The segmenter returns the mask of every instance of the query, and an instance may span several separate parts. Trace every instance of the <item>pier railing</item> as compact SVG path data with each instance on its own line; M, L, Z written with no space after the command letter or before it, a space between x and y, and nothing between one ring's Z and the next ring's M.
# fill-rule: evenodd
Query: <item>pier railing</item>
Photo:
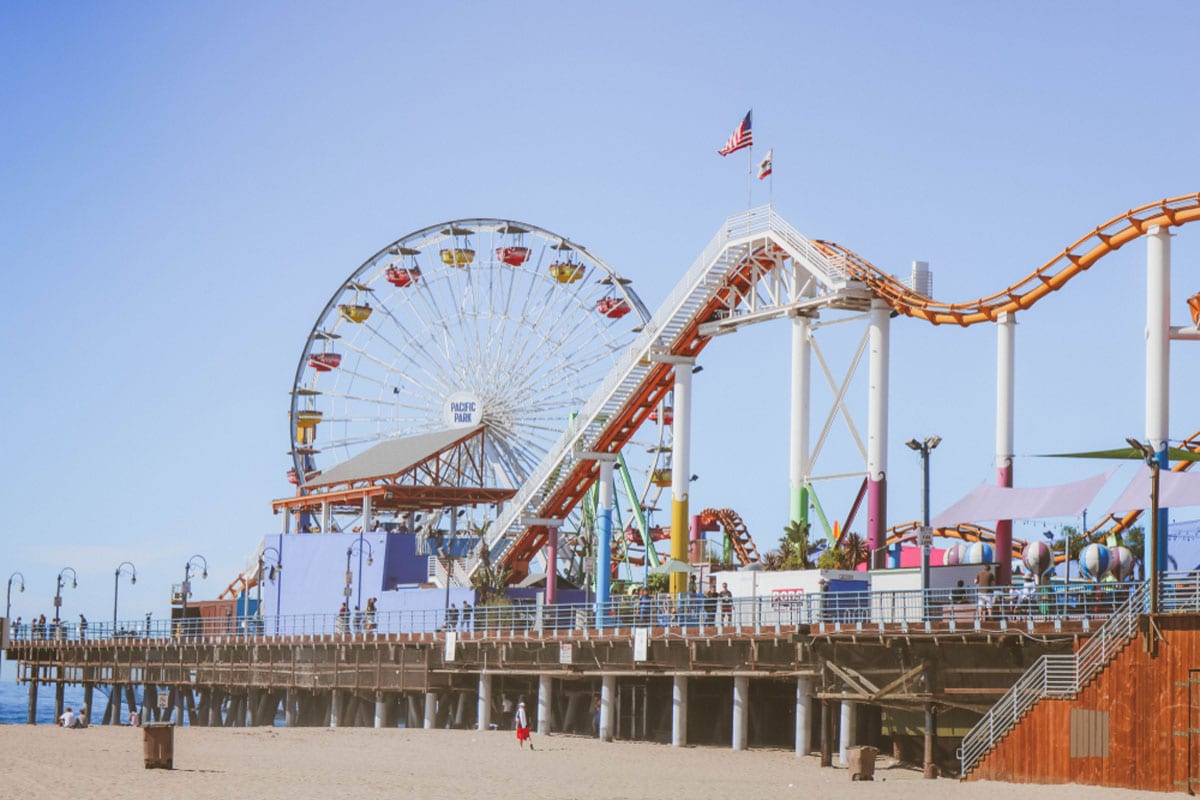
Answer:
M1149 611L1149 591L1147 583L1137 585L1122 604L1076 653L1069 655L1043 655L979 721L963 739L958 753L963 776L975 767L1038 701L1049 697L1074 698L1125 647L1136 633L1139 618ZM1158 607L1161 613L1185 613L1200 611L1200 572L1168 572L1161 575Z
M86 641L117 639L198 639L246 636L277 637L455 632L473 634L603 632L618 628L664 629L666 635L709 635L716 633L791 629L814 625L870 627L902 625L917 629L937 625L966 630L986 625L1017 626L1067 619L1081 620L1085 629L1100 622L1145 593L1138 583L979 590L972 588L890 591L840 591L810 592L788 589L747 597L725 598L697 595L625 595L604 603L546 604L533 601L514 601L501 605L474 606L470 610L438 608L348 613L226 616L179 619L147 619L90 624L82 630L75 624L20 625L9 632L13 641ZM1189 588L1171 596L1195 604L1200 595L1200 582L1191 574ZM1100 645L1099 658L1106 657L1108 645Z

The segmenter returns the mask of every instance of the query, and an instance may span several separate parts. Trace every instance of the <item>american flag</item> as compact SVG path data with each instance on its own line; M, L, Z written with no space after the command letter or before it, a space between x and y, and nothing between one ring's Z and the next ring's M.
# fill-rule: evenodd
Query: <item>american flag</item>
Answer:
M751 146L753 142L752 138L751 123L752 111L748 111L744 119L734 131L723 148L718 151L719 155L726 156L738 150Z
M764 159L760 162L758 176L760 180L764 179L772 174L773 166L773 148L769 149Z

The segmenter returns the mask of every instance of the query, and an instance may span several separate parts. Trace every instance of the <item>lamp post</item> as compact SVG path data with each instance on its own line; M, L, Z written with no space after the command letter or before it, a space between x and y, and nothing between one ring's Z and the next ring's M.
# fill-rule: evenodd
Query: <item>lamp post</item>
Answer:
M357 546L360 555L359 574L359 584L361 584L361 557L364 546L366 548L367 556L367 566L373 565L373 550L369 542L361 537L352 543L347 549L346 558L345 585L344 592L345 601L348 605L350 597L352 593L353 575L350 568L352 555ZM360 588L360 601L358 605L361 606L361 585Z
M114 598L113 621L113 636L116 636L118 617L118 606L119 578L126 567L128 567L130 576L130 581L131 585L136 584L136 568L131 562L123 561L116 567L114 578Z
M1152 446L1132 438L1125 439L1142 457L1150 469L1151 479L1151 526L1148 550L1144 555L1144 561L1149 569L1149 612L1152 616L1158 612L1159 598L1158 542L1159 528L1159 488L1160 468L1159 455Z
M268 545L258 555L258 578L256 583L257 599L256 615L258 619L258 630L262 631L262 583L264 576L265 557L268 552L274 553L274 562L270 568L270 576L273 581L278 571L282 569L281 556L277 548ZM279 613L278 607L276 608L276 617Z
M77 575L74 569L70 567L66 567L61 570L57 577L57 585L54 603L55 610L54 621L56 630L60 621L61 594L64 584L64 573L71 572L71 588L77 588Z
M25 589L23 574L16 570L9 578L7 586L6 607L5 620L11 620L11 592L14 579L19 578L20 582L19 591L23 593Z
M930 557L931 541L930 518L930 454L942 441L940 436L934 435L919 441L914 438L906 442L907 447L921 454L923 474L923 528L921 546L921 584L923 605L927 604L926 596L930 581Z
M197 554L190 557L185 564L184 578L181 587L182 608L181 615L181 628L185 633L187 630L187 604L190 593L190 578L193 573L197 561L199 561L201 566L201 579L207 579L207 561L204 556Z

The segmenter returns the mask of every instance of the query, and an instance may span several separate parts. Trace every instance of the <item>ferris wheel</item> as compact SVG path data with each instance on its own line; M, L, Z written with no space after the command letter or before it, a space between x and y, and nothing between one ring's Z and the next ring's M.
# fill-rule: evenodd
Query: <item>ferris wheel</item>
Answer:
M418 230L384 247L353 271L332 294L308 334L294 378L289 418L292 464L288 479L301 489L320 474L383 441L482 423L487 432L483 468L489 486L516 489L525 480L635 337L650 315L625 278L573 241L532 225L500 219L463 219Z

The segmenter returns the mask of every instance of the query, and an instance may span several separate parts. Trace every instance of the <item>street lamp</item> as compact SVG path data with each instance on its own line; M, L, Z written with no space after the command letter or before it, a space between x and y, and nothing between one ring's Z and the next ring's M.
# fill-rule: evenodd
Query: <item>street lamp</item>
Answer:
M930 581L930 556L931 542L930 517L930 454L942 441L940 436L934 435L919 441L914 438L906 442L906 446L920 454L922 459L923 479L923 531L921 535L921 584L923 603L928 604L926 596Z
M185 569L183 581L181 585L182 610L181 613L181 629L186 632L187 628L187 603L190 592L190 578L194 571L195 562L199 561L201 566L201 579L207 579L207 561L204 556L197 554L190 557L185 564Z
M5 620L11 620L11 591L14 579L19 577L20 581L19 591L23 593L25 589L23 574L18 571L9 576L7 587L6 606Z
M373 550L369 541L367 541L361 537L356 540L347 548L346 559L345 584L344 592L343 592L347 606L352 592L353 576L350 567L350 560L357 545L360 557L359 572L359 582L361 585L361 561L362 551L365 546L367 554L367 566L373 565ZM361 586L358 606L361 606Z
M1131 438L1125 439L1135 451L1140 454L1150 468L1151 480L1151 521L1148 552L1144 553L1145 563L1149 569L1149 612L1152 616L1158 612L1159 576L1158 564L1159 506L1159 489L1160 465L1158 453L1150 445Z
M71 588L77 588L77 575L74 569L70 567L66 567L61 570L57 577L56 588L56 593L54 601L55 614L54 619L55 636L59 636L59 631L61 600L61 594L64 584L64 573L71 572Z
M258 573L256 585L257 600L256 615L258 619L258 630L262 631L262 583L264 576L264 566L265 557L268 552L274 553L274 562L270 568L270 579L275 580L278 571L282 569L281 556L278 549L272 546L267 546L258 554ZM277 607L275 612L278 617L279 611Z
M128 567L130 576L130 581L131 585L136 584L136 568L131 562L125 561L119 564L115 571L114 582L114 599L113 622L113 636L115 637L117 628L118 614L118 604L119 578L126 567Z

